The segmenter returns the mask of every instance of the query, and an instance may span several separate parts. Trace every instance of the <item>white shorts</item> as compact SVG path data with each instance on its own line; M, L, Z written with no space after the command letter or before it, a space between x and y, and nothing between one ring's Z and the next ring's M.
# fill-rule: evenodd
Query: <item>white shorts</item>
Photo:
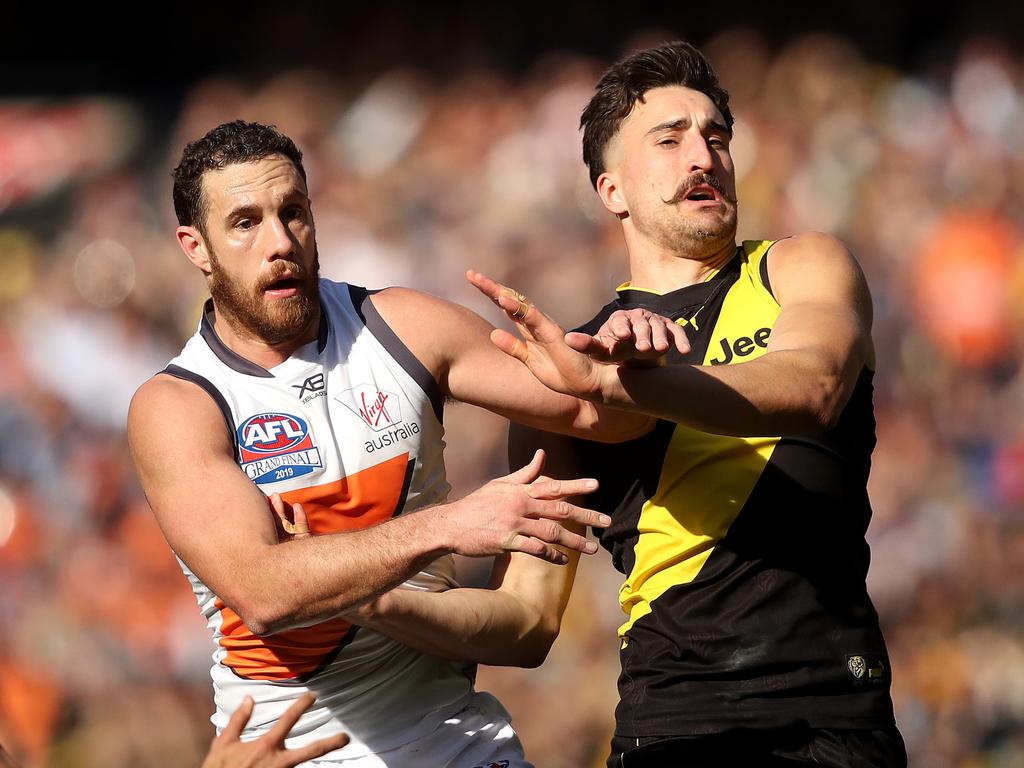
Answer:
M421 738L393 749L373 755L366 755L346 760L316 760L303 763L298 768L534 768L524 757L521 742L512 727L509 714L495 697L485 692L473 692L466 708L456 713L439 725L435 731Z

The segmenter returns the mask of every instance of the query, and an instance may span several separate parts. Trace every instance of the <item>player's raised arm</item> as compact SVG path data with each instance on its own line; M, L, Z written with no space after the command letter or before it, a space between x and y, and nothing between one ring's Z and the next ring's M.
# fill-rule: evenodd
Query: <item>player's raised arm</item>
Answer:
M471 556L490 556L518 550L560 565L568 559L555 545L582 551L587 543L558 523L607 524L607 518L563 500L582 489L569 483L561 493L533 494L531 484L539 477L542 455L520 470L490 483L463 499L399 517L368 529L301 539L279 546L273 515L269 513L267 500L236 464L223 418L215 403L197 385L159 375L139 389L129 412L129 439L139 476L156 518L173 550L219 598L235 610L255 634L266 634L340 614L392 588L442 554L456 552Z
M839 241L826 235L811 233L779 242L769 253L769 276L781 309L767 344L767 354L749 362L715 366L683 365L642 369L598 363L590 339L569 336L571 346L587 352L594 364L585 377L576 374L583 364L549 354L546 346L495 334L495 342L505 353L522 361L544 384L605 405L683 423L708 432L746 436L820 432L834 426L864 366L874 365L870 334L872 314L870 296L860 266Z
M653 420L643 415L600 406L564 392L570 389L547 386L511 358L501 353L490 341L493 334L501 333L471 310L436 297L403 288L391 288L373 295L373 302L380 314L428 370L435 375L443 392L453 399L482 407L524 425L604 442L621 442L646 433L653 425ZM534 337L547 346L550 362L544 361L551 376L569 375L580 388L598 385L593 361L565 345L563 329L549 317L535 310L528 321ZM582 384L590 375L595 377L592 382ZM423 323L423 317L430 317L429 326Z

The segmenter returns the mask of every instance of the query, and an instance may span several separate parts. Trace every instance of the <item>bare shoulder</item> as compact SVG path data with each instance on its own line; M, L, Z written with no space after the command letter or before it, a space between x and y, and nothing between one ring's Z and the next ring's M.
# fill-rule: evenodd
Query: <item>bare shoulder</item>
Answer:
M220 412L210 396L198 386L188 381L162 373L154 376L140 386L133 397L129 406L128 421L129 433L145 428L152 422L177 422L180 418L201 420L208 415L215 415L220 418Z
M859 263L844 243L834 236L819 232L807 232L779 241L767 253L769 278L774 292L780 303L784 305L790 300L803 300L815 296L825 299L844 296L857 302L870 301L865 278Z
M196 384L165 374L158 374L141 385L132 399L128 414L128 434L130 446L140 473L145 473L146 468L177 450L199 451L205 448L212 448L219 451L229 444L223 416L215 401Z
M403 343L444 387L448 372L456 360L473 349L490 348L489 335L493 327L473 311L448 300L409 288L393 287L379 291L372 296L373 305L382 318Z

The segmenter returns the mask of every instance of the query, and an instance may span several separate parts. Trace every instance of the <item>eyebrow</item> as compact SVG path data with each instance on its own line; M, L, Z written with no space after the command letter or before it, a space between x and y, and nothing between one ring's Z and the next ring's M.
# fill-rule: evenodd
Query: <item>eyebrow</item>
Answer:
M261 207L258 204L250 202L245 202L228 211L224 216L225 221L240 217L248 217L258 213ZM309 198L308 194L299 188L295 188L282 198L282 204L288 204L298 197L300 201L309 202Z
M676 130L688 127L691 123L690 119L686 117L681 117L658 124L647 131L647 136L665 130ZM726 125L713 119L709 119L702 124L702 130L708 130L717 131L727 135L730 133Z

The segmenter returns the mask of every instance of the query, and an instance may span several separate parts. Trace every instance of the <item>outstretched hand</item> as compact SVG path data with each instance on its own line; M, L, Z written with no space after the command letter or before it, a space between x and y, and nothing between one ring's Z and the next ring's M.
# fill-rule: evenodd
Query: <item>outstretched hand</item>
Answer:
M479 557L499 555L508 552L523 552L555 564L566 564L569 558L558 546L592 555L598 549L595 543L563 527L562 523L576 523L584 526L607 527L611 521L608 516L570 503L567 498L593 492L599 485L592 479L556 480L540 475L546 455L539 449L529 464L501 478L493 480L463 499L440 508L441 514L440 524L447 527L453 551L463 555Z
M602 367L587 355L582 354L565 343L565 330L522 295L478 272L470 270L465 274L470 283L498 305L517 326L520 337L500 329L492 330L490 338L499 349L523 363L539 381L552 390L585 399L599 400L602 383Z
M595 335L574 332L568 333L524 296L480 273L471 270L466 273L470 283L498 305L517 326L520 337L499 329L492 331L490 340L504 352L526 365L538 380L554 391L600 402L604 392L615 388L615 366L644 367L660 365L673 345L683 355L691 350L684 329L671 320L643 309L619 310L610 316Z
M609 316L595 335L573 332L565 334L565 341L567 345L599 362L625 365L629 367L649 367L664 363L667 354L673 346L682 354L688 353L691 348L684 329L672 320L640 307L628 310L618 310Z
M240 741L240 736L253 711L253 699L247 696L231 717L226 727L214 740L201 768L292 768L306 761L312 760L345 746L351 739L344 733L322 739L306 746L294 749L286 749L284 743L287 735L303 713L312 705L316 698L314 694L306 693L291 705L264 736L253 741Z

